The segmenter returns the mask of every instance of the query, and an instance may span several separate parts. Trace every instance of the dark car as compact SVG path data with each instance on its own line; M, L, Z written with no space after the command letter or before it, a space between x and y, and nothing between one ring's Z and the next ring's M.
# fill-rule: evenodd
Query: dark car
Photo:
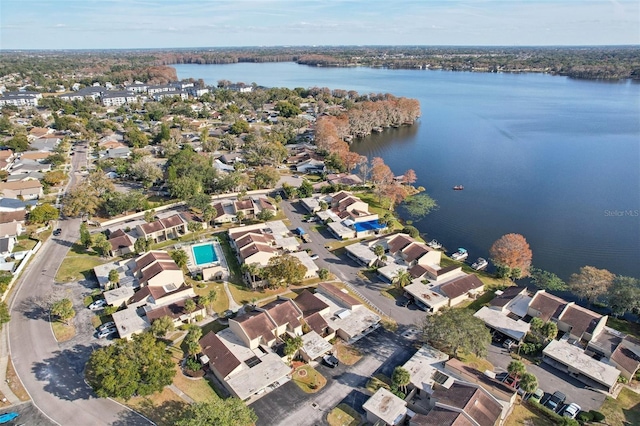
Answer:
M565 400L566 400L566 396L562 392L556 391L551 396L546 402L544 405L553 411L559 411L560 407L561 409Z
M325 355L323 358L323 362L328 366L332 368L334 368L339 365L339 361L334 355L330 354L329 355Z
M58 228L54 230L53 233L54 236L59 236L61 234L62 230L61 228Z
M402 296L397 299L397 304L400 306L405 307L409 306L412 302L411 299L408 298L404 296Z

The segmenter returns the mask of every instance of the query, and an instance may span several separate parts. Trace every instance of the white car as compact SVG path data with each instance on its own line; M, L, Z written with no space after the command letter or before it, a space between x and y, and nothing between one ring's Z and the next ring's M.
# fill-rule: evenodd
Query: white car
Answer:
M104 299L99 299L90 304L88 307L91 310L98 310L104 308L107 304L106 300Z
M118 331L117 330L114 326L114 328L108 328L101 331L97 334L98 339L102 339L114 334Z
M111 321L98 326L97 330L100 332L107 329L115 328L116 326L115 322Z
M578 404L574 403L570 403L565 409L562 416L574 419L581 410L581 408Z
M315 260L319 259L319 256L316 254L312 254L310 257L311 260Z

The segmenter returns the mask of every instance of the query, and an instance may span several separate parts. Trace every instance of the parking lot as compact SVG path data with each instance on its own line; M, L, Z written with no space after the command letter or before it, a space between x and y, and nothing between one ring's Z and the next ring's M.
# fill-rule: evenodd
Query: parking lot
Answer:
M412 341L404 339L395 334L380 328L352 345L362 351L363 357L355 365L349 366L341 364L333 369L321 363L316 368L327 380L325 387L315 394L305 394L294 382L290 381L251 404L258 417L257 425L267 425L294 424L302 426L323 424L327 414L342 401L363 414L362 405L369 397L364 391L364 387L371 376L378 372L390 376L397 365L402 365L412 356L416 349L412 345Z
M581 406L582 410L598 410L604 402L606 395L599 391L590 389L584 384L571 376L552 367L544 363L538 365L526 363L527 372L534 374L538 380L539 386L545 393L543 400L550 394L556 391L564 393L567 397L566 404L574 402ZM499 344L493 344L489 346L487 358L494 366L496 372L502 372L506 371L508 364L513 360L506 349Z

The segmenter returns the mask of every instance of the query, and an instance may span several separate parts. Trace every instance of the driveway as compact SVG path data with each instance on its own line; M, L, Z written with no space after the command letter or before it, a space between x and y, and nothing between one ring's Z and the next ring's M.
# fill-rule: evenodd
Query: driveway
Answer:
M323 365L315 367L327 380L326 386L316 394L307 394L300 390L296 384L290 381L256 401L251 406L258 416L258 426L295 424L299 426L318 425L325 424L326 415L342 401L362 413L362 405L369 397L363 388L372 375L379 372L390 376L394 368L405 363L416 351L411 342L380 328L354 344L364 355L354 366L340 365L333 369Z
M542 362L540 365L530 364L526 365L527 371L533 374L537 377L539 383L539 387L547 393L552 393L558 390L567 396L567 403L576 402L584 411L593 410L599 410L606 397L604 393L587 388L586 385L567 374L556 369ZM507 351L500 346L493 344L489 346L487 358L495 367L496 372L506 371L508 364L513 360Z
M15 369L35 406L54 422L63 425L135 425L150 424L147 420L112 400L97 397L84 381L83 368L88 356L95 347L90 337L87 341L87 326L80 317L76 322L80 335L69 342L60 345L52 334L48 311L49 302L57 297L70 293L76 302L75 306L82 318L85 309L77 299L76 293L82 294L89 289L81 283L62 285L54 284L56 272L72 244L79 236L80 219L60 220L61 235L46 241L23 273L16 285L16 289L9 304L12 318L8 326L10 350ZM81 165L86 165L86 149L79 146L72 160L73 170L78 170ZM75 181L76 177L72 171L70 185Z
M280 206L292 225L292 229L300 227L310 234L311 242L302 244L302 249L309 249L320 257L315 262L321 268L326 268L341 281L352 285L373 304L385 314L396 320L399 325L407 327L421 322L427 314L414 306L402 307L396 304L395 300L382 295L380 291L389 288L389 284L383 282L377 279L373 281L364 278L359 274L364 268L345 255L338 256L326 249L326 245L337 240L324 228L315 223L303 222L304 215L309 213L296 201L283 201Z

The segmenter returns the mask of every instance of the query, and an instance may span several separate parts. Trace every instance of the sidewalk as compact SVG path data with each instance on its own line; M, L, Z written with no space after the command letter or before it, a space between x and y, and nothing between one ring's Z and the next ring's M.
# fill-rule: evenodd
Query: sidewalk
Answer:
M0 391L4 396L10 403L12 405L20 404L21 402L15 394L11 390L7 383L6 373L9 360L9 357L7 339L8 338L6 329L3 325L0 330Z

